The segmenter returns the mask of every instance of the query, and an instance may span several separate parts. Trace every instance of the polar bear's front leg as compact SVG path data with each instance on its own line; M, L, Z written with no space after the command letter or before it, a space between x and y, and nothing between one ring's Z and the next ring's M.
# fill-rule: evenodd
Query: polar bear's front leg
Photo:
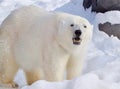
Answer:
M62 81L64 78L66 68L66 64L68 59L64 58L62 59L60 59L56 61L55 59L54 62L50 63L46 66L45 65L44 71L45 75L45 79L48 81L54 82L57 81Z
M45 79L48 81L54 82L57 81L62 81L64 79L64 75L65 69L63 66L60 66L56 65L56 66L52 68L48 67L48 68L45 72Z
M67 78L69 80L80 75L81 75L81 72L82 72L82 66L83 66L83 59L80 58L81 56L79 55L79 56L72 55L68 61L68 64L67 64ZM80 57L79 56L80 56Z
M25 71L27 82L29 85L30 85L36 81L42 79L42 72L41 74L40 70L34 69L35 70Z

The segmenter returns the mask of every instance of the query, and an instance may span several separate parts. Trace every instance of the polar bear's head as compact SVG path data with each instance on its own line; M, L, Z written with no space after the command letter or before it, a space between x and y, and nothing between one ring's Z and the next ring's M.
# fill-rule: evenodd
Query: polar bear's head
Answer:
M72 51L73 52L76 48L82 46L80 45L85 45L89 42L87 41L90 41L92 34L92 25L85 19L81 17L68 14L63 13L59 13L58 16L58 22L59 20L58 25L58 29L57 38L59 39L57 39L59 43L60 46L64 48L64 49L68 51Z

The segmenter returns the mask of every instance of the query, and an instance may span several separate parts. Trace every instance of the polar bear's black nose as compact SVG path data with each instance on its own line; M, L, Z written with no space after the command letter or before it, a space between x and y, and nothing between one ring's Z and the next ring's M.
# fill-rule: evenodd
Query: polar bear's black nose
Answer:
M80 36L82 34L81 30L76 30L75 33L76 36Z

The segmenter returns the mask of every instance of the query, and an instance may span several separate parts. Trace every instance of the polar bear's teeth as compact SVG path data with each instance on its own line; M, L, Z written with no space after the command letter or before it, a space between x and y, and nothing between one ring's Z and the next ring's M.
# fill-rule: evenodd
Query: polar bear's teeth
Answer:
M77 40L73 39L73 44L78 45L81 43L81 40Z

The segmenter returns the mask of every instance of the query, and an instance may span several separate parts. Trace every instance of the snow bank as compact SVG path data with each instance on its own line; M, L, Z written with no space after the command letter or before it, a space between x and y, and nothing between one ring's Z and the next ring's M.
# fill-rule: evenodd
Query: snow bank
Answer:
M91 74L87 74L81 77L79 77L70 81L65 81L56 83L55 81L55 83L51 83L43 80L44 81L38 81L33 84L30 86L26 86L21 89L120 89L120 88L117 84L113 83L114 84L106 82L105 82L101 80L100 81L98 77L97 76L97 75L90 73Z
M104 13L98 13L95 18L95 22L98 24L99 23L103 23L107 22L107 21L112 23L113 24L120 24L120 11L110 11L103 14Z
M94 30L92 46L89 47L92 48L88 50L90 51L88 54L89 60L87 60L87 69L86 67L87 72L91 72L96 74L99 78L101 80L105 82L110 82L118 85L119 87L120 85L120 40L116 37L112 36L110 37L106 34L103 32L98 30L98 24L100 23L111 22L113 24L117 24L119 23L120 25L120 12L118 11L111 11L109 12L108 12L104 14L100 13L96 15L94 22ZM113 88L116 89L120 89L120 88Z

